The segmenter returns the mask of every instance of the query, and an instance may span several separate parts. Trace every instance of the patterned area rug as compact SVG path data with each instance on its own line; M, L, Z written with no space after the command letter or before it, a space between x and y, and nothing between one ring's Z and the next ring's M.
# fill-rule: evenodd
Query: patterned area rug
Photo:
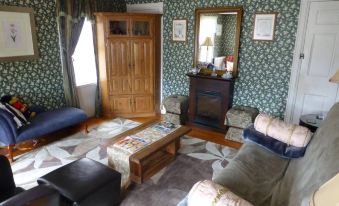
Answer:
M108 164L106 149L107 142L112 140L115 136L140 125L140 123L125 119L117 118L113 120L102 124L95 128L91 129L89 133L87 134L80 132L71 136L52 143L32 151L21 156L12 163L12 170L14 174L14 179L17 186L27 189L37 185L36 180L40 177L62 166L70 163L80 158L85 157L93 159L106 165Z
M237 150L195 138L186 136L181 139L181 147L175 161L161 171L143 184L132 186L128 192L121 205L122 206L174 206L184 198L195 183L200 180L210 179L221 171L236 154Z
M140 185L133 185L127 193L121 205L128 206L132 206L136 205L141 206L176 205L180 200L186 196L188 192L195 182L205 179L210 179L226 166L229 160L233 158L236 153L235 149L194 138L185 136L181 140L181 147L178 155L175 161L155 175L151 179ZM42 147L19 157L12 165L15 181L18 186L28 189L37 185L36 180L40 177L62 166L70 163L82 157L87 157L102 163L108 165L107 158L106 145L107 141L111 141L119 134L140 125L140 123L120 118L104 123L93 129L88 134L80 133L71 136Z

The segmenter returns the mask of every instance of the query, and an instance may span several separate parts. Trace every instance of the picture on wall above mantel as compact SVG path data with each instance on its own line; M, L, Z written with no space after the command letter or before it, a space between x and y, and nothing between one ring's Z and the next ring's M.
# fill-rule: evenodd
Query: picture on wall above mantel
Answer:
M173 26L172 33L173 35L172 40L175 41L181 42L185 42L187 37L187 20L185 19L174 19L173 22Z
M9 61L16 61L34 59L38 58L37 39L36 34L36 30L34 18L34 12L32 8L9 6L0 6L0 62Z
M254 23L253 36L253 40L260 41L274 41L275 35L275 28L277 13L273 12L274 13L256 13L254 17Z

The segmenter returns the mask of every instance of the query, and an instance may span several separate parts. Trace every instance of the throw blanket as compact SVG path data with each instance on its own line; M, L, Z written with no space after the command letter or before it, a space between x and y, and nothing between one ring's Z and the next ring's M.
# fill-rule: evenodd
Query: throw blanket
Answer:
M259 114L256 119L254 125L255 129L259 132L285 143L288 145L291 145L297 147L306 147L310 140L312 135L308 128L296 125L290 124L288 124L278 119L275 119L265 114Z
M233 193L229 190L220 185L217 184L209 180L203 180L205 181L200 181L195 184L190 191L188 195L188 197L187 206L253 206L252 204Z

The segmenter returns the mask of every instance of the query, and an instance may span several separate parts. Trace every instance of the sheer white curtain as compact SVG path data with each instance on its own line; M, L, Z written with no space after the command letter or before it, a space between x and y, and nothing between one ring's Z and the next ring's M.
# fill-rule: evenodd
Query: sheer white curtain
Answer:
M199 61L202 62L212 62L214 54L214 50L213 46L209 46L207 50L207 47L205 46L201 46L204 42L207 37L211 37L213 43L214 45L214 39L217 27L217 16L210 16L202 15L200 18L200 25L199 38L200 52ZM208 55L207 53L208 50Z

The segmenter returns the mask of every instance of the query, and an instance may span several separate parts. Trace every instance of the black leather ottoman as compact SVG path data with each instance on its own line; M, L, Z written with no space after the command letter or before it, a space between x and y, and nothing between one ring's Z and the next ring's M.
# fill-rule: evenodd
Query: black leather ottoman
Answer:
M72 205L90 206L94 205L99 206L106 206L118 205L120 201L121 174L110 168L102 164L87 158L83 158L74 162L64 166L38 179L38 184L46 184L55 189L67 200L64 200Z

